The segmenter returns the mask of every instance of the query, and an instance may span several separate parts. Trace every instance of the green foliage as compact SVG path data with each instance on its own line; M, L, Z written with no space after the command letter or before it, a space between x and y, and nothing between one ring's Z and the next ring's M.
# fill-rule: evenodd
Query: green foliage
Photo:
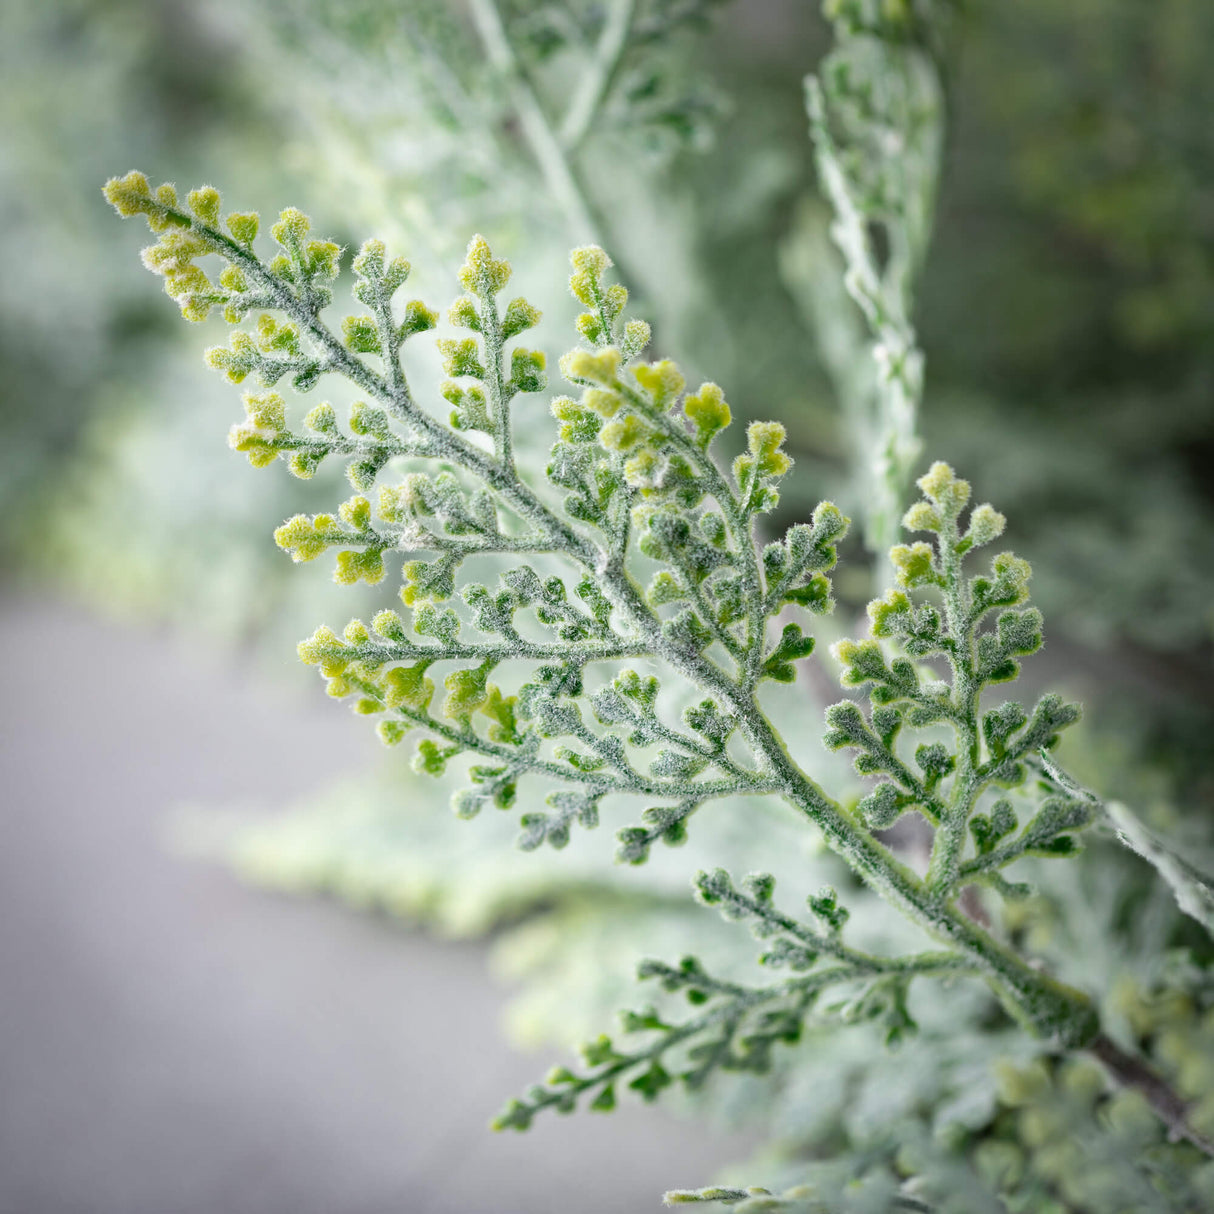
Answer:
M510 405L523 390L516 367L542 368L543 357L506 350L504 316L532 316L530 304L498 304L511 270L477 237L470 245L452 318L479 336L439 346L449 374L477 381L484 401L486 446L473 442L416 403L399 353L403 332L388 289L404 280L403 268L385 272L382 246L370 241L360 254L355 296L377 300L373 321L343 322L344 343L323 320L340 258L330 242L310 240L307 217L287 209L271 231L279 250L268 262L219 226L215 191L194 191L183 208L174 191L133 173L105 187L120 215L143 215L160 238L144 257L190 320L219 305L231 320L263 307L252 336L239 328L213 364L238 382L253 372L270 388L289 372L299 393L338 373L378 402L351 416L360 449L341 449L332 410L313 410L309 436L288 429L283 397L249 397L233 443L261 466L317 442L375 465L348 474L368 489L393 458L432 458L446 467L380 486L378 512L366 495L349 499L335 515L299 516L278 530L278 543L303 561L338 547L337 581L382 580L385 552L434 553L404 563L402 596L414 633L394 611L314 635L300 652L359 713L389 714L379 733L391 745L421 730L416 770L437 774L464 753L478 757L454 808L470 818L488 801L509 810L525 777L553 785L545 811L523 813L521 847L567 846L572 825L596 826L603 798L621 793L664 801L621 834L622 858L641 863L653 841L683 842L687 818L706 801L737 795L780 794L799 809L851 866L946 950L880 958L841 941L845 913L830 890L809 900L816 927L775 910L771 876L751 876L738 888L722 869L697 878L700 897L775 942L760 960L801 975L757 988L716 978L696 958L643 964L642 974L705 1010L679 1023L646 1011L626 1016L625 1033L648 1038L637 1048L601 1038L584 1049L585 1074L560 1070L505 1111L497 1125L523 1129L541 1108L611 1107L619 1082L651 1100L678 1078L694 1089L719 1070L766 1070L775 1044L796 1042L806 1015L825 990L858 988L831 1006L842 1021L881 1019L890 1044L914 1029L906 992L912 977L979 973L1025 1025L1074 1049L1097 1040L1097 1015L1085 996L1038 973L966 918L954 905L962 885L977 880L1014 893L998 870L1027 854L1068 855L1092 811L1081 799L1029 797L1026 826L1008 843L1015 815L1007 799L975 818L987 787L1022 788L1028 757L1045 752L1078 712L1048 695L1030 715L1013 703L983 713L982 688L1017 677L1018 659L1041 646L1040 615L1026 602L1028 565L1007 553L994 557L989 575L963 575L964 557L1003 530L1002 516L982 505L961 525L970 487L942 463L919 480L926 499L908 512L907 524L937 538L892 552L900 586L870 607L874 639L836 645L845 684L869 692L870 715L849 700L828 710L826 745L856 749L859 774L887 776L852 815L790 759L759 703L763 680L787 681L813 643L791 622L773 643L768 625L785 604L827 610L821 586L847 522L829 503L766 550L755 543L755 519L775 506L778 482L791 469L779 424L754 423L727 476L702 423L705 388L683 407L684 380L674 363L639 360L646 333L622 317L626 294L605 279L610 262L597 248L575 252L572 288L588 309L577 325L587 343L560 360L581 400L562 398L547 479L562 501L529 486L514 468ZM628 669L588 699L598 730L585 721L579 702L594 671L628 656L641 659L708 694L677 728L666 716L660 678ZM926 878L908 871L874 833L912 806L936 827ZM559 556L581 575L570 597L568 575L543 576L524 562L489 587L461 576L467 559L499 553ZM938 742L918 746L915 772L898 749L900 730L950 726L956 750ZM532 669L512 693L488 680L499 665L522 661ZM662 562L665 571L643 595L632 572L643 560ZM922 675L915 660L944 657L952 683ZM449 666L440 710L425 671L435 663ZM214 283L196 261L213 253L227 264ZM882 639L902 649L889 661ZM964 855L972 822L976 851Z
M275 537L297 562L337 549L335 581L378 585L400 561L403 616L391 608L302 642L299 654L393 746L419 734L413 770L436 776L458 767L467 785L453 797L458 817L519 809L519 847L564 849L627 801L653 802L617 834L619 860L644 866L658 844L687 845L691 818L709 801L779 797L811 824L860 881L934 947L887 935L879 953L858 947L833 888L809 896L800 917L776 907L774 876L706 867L696 878L697 897L765 942L760 966L790 973L757 984L693 955L642 962L638 976L657 985L654 1005L624 1014L620 1034L583 1045L580 1070L558 1067L498 1116L496 1127L525 1129L542 1109L609 1111L625 1090L651 1101L676 1084L696 1093L724 1072L750 1079L780 1073L783 1047L846 1024L894 1048L919 1030L914 979L978 978L1011 1017L1064 1056L1088 1050L1155 1111L1104 1101L1101 1074L1070 1059L1031 1096L1004 1099L1023 1115L996 1117L973 1164L916 1122L882 1143L851 1142L833 1171L777 1197L759 1188L675 1192L671 1202L719 1201L746 1209L989 1209L992 1188L1025 1210L1055 1194L1082 1207L1111 1183L1156 1192L1132 1167L1128 1179L1072 1184L1076 1160L1049 1154L1050 1135L1082 1118L1114 1130L1093 1135L1110 1163L1151 1150L1166 1129L1210 1149L1180 1098L1108 1037L1106 1008L1059 980L988 923L995 906L1023 906L1033 887L1003 875L1010 865L1075 855L1080 832L1106 814L1048 755L1079 710L1050 692L1033 706L983 703L987 688L1018 679L1021 660L1042 647L1042 614L1028 603L1029 564L1005 551L976 572L965 561L1004 532L1005 517L985 503L966 513L971 487L942 462L930 467L903 525L933 538L890 548L896 585L869 605L870 636L833 645L850 698L826 710L825 747L850 753L866 791L829 794L779 736L771 684L791 684L816 644L804 627L833 608L830 576L849 521L828 501L770 541L764 531L792 465L783 424L755 421L731 444L732 409L715 383L691 391L674 360L645 361L651 328L624 315L628 297L597 245L574 250L571 282L581 343L558 362L573 393L550 401L555 437L542 478L516 449L516 410L548 386L544 353L510 343L541 319L526 299L500 300L512 271L479 236L470 243L447 323L474 336L437 337L445 407L413 390L413 338L439 326L435 309L395 299L410 267L370 240L354 260L356 312L330 322L343 251L291 208L269 230L277 249L263 260L253 213L221 214L216 190L177 193L133 173L105 187L120 215L143 215L160 240L144 255L188 320L257 318L207 357L230 380L309 392L334 375L359 394L343 430L332 405L316 405L297 426L284 395L250 393L229 441L258 468L282 460L303 480L337 454L356 493L333 513L293 516ZM812 129L850 294L870 331L875 380L857 396L861 452L872 457L864 514L869 545L888 546L912 460L923 369L910 309L930 227L941 128L932 5L828 4L840 44L808 91ZM548 180L581 230L595 230L582 186L517 53L508 20L487 0L471 5L484 46ZM1205 923L1210 882L1164 845L1139 845ZM1183 1203L1202 1191L1185 1148L1158 1168L1159 1183ZM896 841L909 813L931 848L923 874L909 866ZM618 5L599 30L622 63L634 6Z
M986 1098L954 1106L956 1118L933 1132L916 1110L890 1120L874 1117L868 1126L854 1126L852 1149L835 1161L810 1163L795 1170L806 1179L789 1188L724 1186L667 1193L667 1204L719 1203L735 1210L807 1212L913 1210L986 1213L1144 1209L1182 1213L1209 1205L1214 1171L1188 1144L1167 1141L1139 1091L1110 1089L1106 1076L1092 1061L1045 1056L997 1064L994 1084ZM1115 997L1144 1050L1163 1063L1185 1091L1204 1094L1191 1115L1204 1125L1210 1057L1208 973L1192 972L1182 976L1174 967L1163 989L1127 982Z
M1090 825L1094 812L1083 798L1037 795L1026 787L1030 761L1057 744L1059 731L1079 718L1078 708L1047 692L1030 714L1013 700L983 711L980 698L986 686L1017 679L1020 659L1042 646L1041 613L1025 604L1030 571L1027 563L1006 552L992 557L989 573L966 577L962 569L967 555L1003 532L1004 520L988 503L975 507L964 530L961 519L971 488L940 462L918 481L925 498L906 513L905 526L935 534L935 544L898 545L890 552L900 586L869 605L872 639L836 644L844 685L867 692L872 706L868 719L851 700L827 709L827 746L857 750L855 764L858 775L886 777L859 804L860 813L873 828L888 828L904 812L916 809L937 826L927 878L929 886L946 896L962 881L982 879L1003 891L1011 890L999 871L1025 854L1069 855L1077 845L1071 831ZM942 724L952 727L956 749L936 741L917 746L914 769L900 757L895 743L904 728L935 731ZM991 789L1020 791L1029 796L1018 816L1012 801L1000 796L988 815L976 813L981 798ZM944 681L914 660L944 657L951 677ZM905 655L887 660L882 639L897 643ZM1019 815L1029 819L1014 840L995 846L1014 830ZM973 836L978 854L964 860L967 829Z

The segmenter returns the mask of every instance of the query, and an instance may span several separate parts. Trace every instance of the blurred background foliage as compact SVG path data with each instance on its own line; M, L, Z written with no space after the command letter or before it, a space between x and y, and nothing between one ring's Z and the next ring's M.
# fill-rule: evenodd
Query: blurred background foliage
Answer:
M790 2L655 5L673 16L638 45L573 166L591 206L580 218L555 199L462 7L417 0L397 11L373 2L188 6L163 0L71 0L53 7L15 0L5 52L5 239L10 245L3 296L6 534L92 593L138 595L143 607L250 624L280 613L177 547L169 521L207 503L211 520L248 517L248 494L298 493L298 487L211 488L225 457L206 402L222 399L124 251L91 187L116 164L143 162L185 182L223 175L249 206L295 197L347 243L374 229L408 250L419 283L441 297L470 230L481 230L516 257L527 289L551 298L569 243L596 234L615 254L666 350L727 385L744 413L773 410L785 419L808 466L803 493L847 495L846 437L804 308L804 277L826 278L819 260L789 254L820 220L799 84L828 44L815 5ZM1208 319L1214 312L1209 75L1202 64L1214 27L1209 7L1171 0L1147 7L1116 0L998 6L972 0L960 7L944 62L949 96L949 141L936 232L917 315L931 370L922 424L930 452L956 461L1013 515L1048 617L1084 648L1129 646L1152 676L1194 697L1193 653L1208 657L1213 619L1205 575L1214 555L1208 482L1212 414ZM511 30L550 94L565 95L578 58L562 49L594 29L595 4L517 3ZM273 579L283 564L253 528L241 525L214 545ZM67 88L39 88L45 63L60 63ZM559 347L565 318L557 302L544 335Z
M823 298L838 279L813 172L800 83L829 45L817 5L786 0L645 4L598 120L567 158L574 197L544 168L521 114L517 80L486 51L473 4L158 0L10 0L0 52L0 229L6 272L0 283L0 520L6 573L142 620L169 620L207 646L243 642L259 664L281 670L293 640L360 608L314 570L293 570L268 537L282 516L332 498L332 485L244 475L223 442L236 403L138 266L97 189L105 177L137 165L186 186L213 179L239 208L297 203L345 245L375 231L409 256L428 301L447 299L467 236L478 229L514 261L521 290L548 307L539 345L563 350L574 305L558 296L568 246L594 237L614 254L661 351L725 385L737 413L780 417L802 464L782 508L790 516L828 495L854 510L856 476L822 341ZM1068 765L1095 787L1133 802L1156 827L1198 850L1209 844L1214 785L1211 572L1214 568L1214 197L1213 6L1178 0L969 1L957 4L942 57L949 126L937 221L916 315L929 366L922 426L927 454L950 460L1008 516L1016 549L1031 560L1051 643L1033 675L1085 698L1089 724L1069 743ZM499 963L521 986L514 1026L526 1038L569 1042L599 1030L626 994L637 949L717 952L733 939L686 899L686 874L727 854L738 872L758 845L752 807L718 810L691 848L637 873L609 869L600 846L557 856L510 856L505 822L453 823L440 789L395 760L377 775L331 788L279 821L240 824L210 812L186 823L194 846L220 853L253 880L385 908L459 936L496 931ZM712 1093L716 1106L765 1120L785 1160L837 1155L870 1179L912 1156L963 1191L995 1185L1014 1209L1104 1208L1057 1191L1058 1160L1038 1159L1057 1111L1106 1135L1110 1118L1084 1076L1057 1074L1008 1033L1009 1075L989 1072L990 1034L1007 1031L989 999L970 992L941 1024L924 1008L923 1045L877 1067L868 1030L784 1054L775 1074ZM1209 1091L1210 983L1173 960L1176 947L1209 949L1139 862L1098 841L1084 862L1084 883L1056 887L1043 867L1039 893L1009 926L1046 954L1079 947L1129 1033L1192 1089ZM578 85L581 47L603 33L599 4L514 1L501 9L533 100L543 107ZM788 881L811 888L846 878L772 810L761 849L787 831ZM858 543L844 562L840 627L863 606L872 580ZM943 1123L987 1145L963 1184ZM1123 1109L1117 1133L1151 1136ZM796 688L815 715L827 689ZM825 313L855 327L842 296ZM573 958L604 957L592 974Z

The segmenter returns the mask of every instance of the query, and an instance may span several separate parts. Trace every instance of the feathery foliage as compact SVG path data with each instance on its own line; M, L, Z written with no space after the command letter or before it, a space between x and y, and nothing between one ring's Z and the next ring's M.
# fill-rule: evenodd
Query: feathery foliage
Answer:
M851 939L848 905L829 887L809 897L803 913L777 899L773 875L708 867L694 878L697 899L762 940L763 981L716 973L696 955L641 962L637 976L655 987L654 1004L623 1014L620 1034L584 1044L578 1071L560 1066L499 1114L495 1127L525 1129L544 1109L609 1111L625 1089L651 1101L676 1083L696 1092L722 1072L766 1075L780 1051L831 1025L870 1025L890 1047L913 1035L912 980L984 982L1014 1020L1062 1054L1086 1051L1154 1110L1148 1120L1118 1113L1127 1144L1168 1132L1210 1151L1186 1104L1145 1062L1114 1045L1093 995L1065 984L990 928L973 891L1016 905L1033 892L1016 874L1021 861L1075 856L1081 831L1109 814L1048 755L1080 710L1049 692L1029 706L983 699L1043 645L1042 614L1028 602L1029 564L1005 550L979 565L976 552L1000 539L1007 521L945 463L933 463L901 525L919 539L889 549L896 584L869 605L869 635L833 646L850 697L827 708L823 745L849 755L866 794L833 794L779 733L769 685L793 682L816 642L805 630L834 607L830 577L850 521L828 501L772 539L763 532L792 466L780 423L755 422L731 442L732 410L718 384L690 388L674 361L646 359L651 328L626 314L628 295L597 245L571 254L579 341L558 363L569 392L550 399L554 441L545 468L526 467L515 453L519 410L549 386L545 355L517 342L541 317L529 301L504 296L512 268L474 237L445 321L463 334L436 339L446 378L436 400L419 400L408 371L440 312L401 293L411 267L372 239L352 258L354 310L330 320L344 253L295 208L281 212L263 257L255 212L222 213L218 192L205 186L180 199L134 172L105 186L120 215L145 217L158 240L143 256L190 321L219 311L234 331L207 359L232 382L259 381L229 442L257 468L281 461L306 480L332 457L343 464L354 495L329 512L291 517L274 537L300 563L335 552L335 581L379 586L400 563L400 601L338 631L321 626L299 651L390 747L415 737L414 771L463 774L454 811L471 819L489 805L518 815L521 848L566 848L574 830L629 813L616 835L618 861L643 866L658 844L682 845L708 801L781 798L922 938L918 948L875 953ZM807 93L811 124L849 290L870 328L875 371L866 434L873 461L865 528L870 545L888 545L914 457L923 360L910 319L913 283L926 249L938 159L940 89L915 6L877 6L832 3L840 46ZM676 1191L667 1200L771 1209L937 1209L898 1180L883 1147L866 1156L878 1168L864 1204L838 1205L828 1176L778 1197L753 1187ZM894 1146L922 1178L947 1175L977 1210L976 1189L929 1139L910 1129ZM1208 880L1157 842L1141 843L1197 917L1208 923ZM281 385L307 395L329 377L341 378L362 398L342 416L324 402L300 416ZM912 869L895 845L899 819L911 813L932 838L925 871ZM1095 1106L1105 1078L1092 1068L1062 1072L1061 1089ZM1143 1192L1188 1184L1182 1158L1177 1180L1161 1168ZM1038 1160L1031 1177L1069 1177L1068 1167ZM838 1194L855 1193L856 1174L841 1162Z
M221 220L218 192L204 186L182 203L135 172L105 187L119 214L145 216L159 238L144 258L191 321L220 308L229 324L258 315L207 358L235 384L255 375L267 392L250 394L229 442L259 468L282 459L305 480L330 455L342 459L355 494L333 514L294 517L276 531L277 543L301 562L337 548L335 579L381 583L392 555L403 553L401 605L336 632L323 627L299 649L337 695L372 717L389 746L420 732L414 767L436 775L462 755L475 759L454 805L459 816L474 817L490 801L503 810L534 802L533 781L548 787L547 809L523 812L521 846L565 846L573 826L595 827L603 799L620 795L659 802L619 833L620 858L641 864L655 842L681 843L693 813L708 801L741 794L782 796L812 822L857 874L942 948L892 957L869 955L843 940L847 911L829 889L809 900L809 921L776 909L773 878L757 873L738 884L722 869L697 877L699 898L773 942L760 961L796 976L754 987L714 978L696 958L642 964L641 973L702 1010L676 1023L648 1009L625 1017L626 1046L603 1037L585 1047L583 1074L560 1068L505 1111L496 1124L523 1129L542 1108L611 1107L619 1083L652 1100L677 1078L694 1089L718 1070L763 1070L775 1045L793 1043L825 991L848 992L830 1011L843 1020L880 1020L891 1043L913 1029L906 993L912 977L981 976L1025 1026L1073 1050L1100 1041L1098 1014L1086 996L1036 970L966 916L956 904L963 885L982 881L1008 897L1022 893L1001 872L1026 854L1068 856L1093 810L1083 799L1047 793L1030 782L1028 760L1047 751L1079 712L1049 694L1030 713L1014 701L986 709L983 689L1017 678L1019 659L1041 647L1041 615L1027 604L1028 564L1005 552L970 575L966 559L1001 536L1005 519L986 503L968 511L970 487L940 463L919 480L924 495L904 524L936 538L891 550L899 586L870 605L871 636L835 646L846 686L868 694L869 710L849 699L827 710L826 745L855 751L857 772L881 778L854 808L831 798L791 756L760 704L763 683L789 681L814 646L800 623L775 619L789 608L807 619L831 608L828 576L848 521L828 502L766 547L755 542L755 521L778 503L778 484L791 468L778 423L754 423L727 469L718 453L731 411L716 384L690 392L674 363L643 361L649 326L625 317L626 291L608 280L609 258L595 247L574 251L571 289L586 309L577 321L582 343L561 360L561 373L581 394L552 400L557 435L542 486L521 476L513 458L511 411L515 398L546 387L544 355L511 343L539 319L526 300L500 301L511 271L479 237L471 242L448 321L475 336L439 339L446 421L414 400L401 355L405 343L436 326L437 313L419 301L395 302L410 267L370 240L353 261L355 299L369 311L326 322L342 250L311 235L308 218L288 208L270 230L277 251L266 261L257 253L258 216L238 211ZM316 405L294 429L279 382L308 393L327 375L341 375L367 394L340 427L331 406ZM928 873L912 873L878 835L911 808L934 826ZM469 578L464 565L483 556L522 558L489 586ZM681 680L704 697L673 719L662 680ZM944 739L920 744L909 759L899 733L944 728ZM563 561L564 574L540 574L537 557ZM445 669L442 705L435 707L434 665ZM224 263L216 276L198 263L211 254ZM524 665L506 688L490 677ZM405 459L433 471L394 472ZM923 663L943 658L946 678Z

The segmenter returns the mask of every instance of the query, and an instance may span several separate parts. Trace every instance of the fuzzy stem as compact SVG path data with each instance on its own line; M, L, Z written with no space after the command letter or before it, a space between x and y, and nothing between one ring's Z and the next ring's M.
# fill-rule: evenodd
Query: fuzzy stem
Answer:
M734 496L724 475L711 456L692 442L682 422L669 414L648 412L642 397L625 381L616 379L611 386L632 403L660 428L666 437L704 478L725 519L729 534L737 550L740 568L746 583L747 609L747 638L744 652L740 655L730 646L726 646L738 665L742 683L752 688L758 681L762 661L768 611L764 600L758 553L754 541L752 520Z
M502 466L513 470L512 433L510 421L510 400L502 368L504 348L503 332L496 300L490 297L483 300L478 310L487 364L484 382L488 391L496 460Z
M787 799L821 830L827 842L871 888L934 938L955 948L989 981L1011 1014L1036 1032L1069 1047L1083 1047L1099 1030L1099 1017L1087 996L1041 973L944 902L884 846L855 823L841 807L798 767L753 697L724 676L718 667L700 654L679 650L662 635L659 623L642 598L633 580L620 568L606 569L604 579L654 651L687 677L713 692L733 711L752 750Z
M956 513L944 519L939 536L939 550L943 567L945 608L948 631L953 643L946 653L953 674L955 722L958 734L958 766L951 795L934 838L927 879L928 886L944 901L956 886L966 839L966 831L977 785L975 777L982 759L977 719L981 683L978 677L974 641L975 621L971 619L961 567L962 557L957 550L959 540Z
M1038 1033L1071 1048L1085 1045L1099 1030L1098 1015L1086 995L1041 973L949 905L943 904L910 869L901 864L885 847L850 820L845 811L797 768L768 724L762 721L769 740L764 750L774 764L776 777L789 781L785 797L821 829L827 842L872 889L934 938L955 948L988 980L1012 1016Z

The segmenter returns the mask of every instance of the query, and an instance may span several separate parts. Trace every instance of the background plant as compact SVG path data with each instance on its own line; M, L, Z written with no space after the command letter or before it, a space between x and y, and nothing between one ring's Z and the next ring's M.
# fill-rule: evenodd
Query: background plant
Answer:
M954 120L935 251L920 288L919 319L933 353L933 407L923 421L932 448L1001 488L1001 499L1021 521L1027 554L1052 574L1039 588L1059 639L1087 654L1121 642L1122 662L1102 665L1101 717L1118 739L1142 738L1137 756L1158 770L1186 763L1186 780L1207 781L1195 745L1210 707L1176 648L1208 641L1204 578L1211 526L1195 452L1204 449L1207 360L1193 324L1210 281L1201 228L1203 76L1195 50L1209 39L1206 14L1182 3L1143 8L1106 0L1092 21L1052 5L1020 5L1013 15L974 5L950 24L944 65ZM730 117L714 121L719 157L740 167L723 180L712 157L665 138L661 155L645 151L653 111L638 111L635 145L615 117L582 150L596 200L612 224L601 239L632 272L664 266L641 300L670 352L732 384L737 405L749 417L749 400L779 399L794 453L812 461L827 492L854 518L869 495L839 478L855 413L832 405L830 337L806 340L802 314L818 329L812 294L838 289L835 275L818 272L825 224L793 92L825 43L809 9L741 22L725 7L723 38L692 26L663 53L697 55L698 88L734 96ZM108 28L82 2L77 22L43 20L9 46L44 38L46 56L72 43L54 29L113 30L89 61L119 69L135 36L156 47L157 63L185 50L228 107L193 104L191 138L167 137L157 161L192 179L203 160L240 161L244 180L288 171L283 186L337 227L360 221L409 247L418 267L453 272L455 253L475 226L550 282L566 248L581 239L554 212L531 226L484 223L490 203L520 217L545 193L471 25L441 44L463 86L499 99L476 123L508 134L490 179L442 172L420 153L459 159L461 123L434 107L432 87L404 97L399 89L443 65L399 29L310 7L290 19L255 6L233 22L179 18L172 6L132 2ZM9 412L32 436L62 418L50 456L69 455L85 421L82 454L14 535L39 537L25 549L46 568L108 602L134 597L140 610L173 611L172 602L202 604L229 632L281 619L287 636L314 610L294 596L320 592L283 578L239 524L247 508L236 499L206 563L194 568L172 543L171 530L134 522L128 488L159 506L139 519L189 513L169 450L195 449L195 411L149 412L124 379L80 375L69 386L38 379L41 401ZM67 96L12 88L7 138L13 163L84 111ZM115 350L138 338L111 299L74 312L112 335ZM126 72L133 123L170 112L151 98L155 72ZM81 226L63 210L73 190L51 191L37 221L55 220L59 250ZM104 153L90 140L89 156L55 161L82 190ZM533 78L551 89L573 51L528 60ZM207 157L196 124L229 114L223 151ZM322 35L329 52L359 71L306 69ZM92 243L108 274L129 273L107 243ZM266 481L243 491L273 499L265 518L287 507ZM1132 706L1145 691L1159 705L1148 726ZM1138 556L1126 572L1118 548L1130 534ZM419 165L417 175L386 181L392 164ZM1129 326L1153 300L1154 329ZM29 357L12 360L11 382L29 373ZM866 590L844 584L845 602L862 604ZM545 9L570 39L577 22ZM27 483L37 486L39 462L24 460ZM425 25L425 9L410 5L412 26ZM19 55L8 80L39 56ZM520 29L519 54L539 53ZM413 55L406 72L384 57ZM165 375L186 375L184 353ZM262 156L261 138L287 153ZM1167 628L1141 628L1167 612ZM1051 525L1063 509L1073 526ZM15 325L23 293L12 293ZM982 443L993 426L1003 441Z

